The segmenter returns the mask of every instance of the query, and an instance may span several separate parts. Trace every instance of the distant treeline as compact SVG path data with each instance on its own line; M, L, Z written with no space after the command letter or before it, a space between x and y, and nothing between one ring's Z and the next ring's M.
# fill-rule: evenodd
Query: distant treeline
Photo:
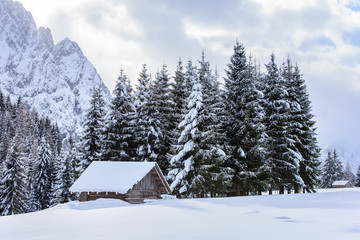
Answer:
M29 212L44 209L56 203L68 201L70 199L67 195L69 186L64 186L63 182L68 180L64 178L62 170L69 154L67 149L66 154L62 152L62 138L58 127L45 117L39 117L36 111L29 112L20 98L13 105L9 96L5 96L0 91L0 201L0 211L2 215L8 215Z

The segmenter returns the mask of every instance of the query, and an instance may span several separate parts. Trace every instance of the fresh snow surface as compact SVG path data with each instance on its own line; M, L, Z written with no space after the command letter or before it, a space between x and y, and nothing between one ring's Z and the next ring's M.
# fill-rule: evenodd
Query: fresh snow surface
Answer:
M178 240L188 239L225 240L233 239L286 240L302 240L306 239L325 240L360 240L360 188L340 189L323 190L318 193L310 194L301 194L205 199L193 199L179 200L168 198L139 205L130 205L119 200L101 199L90 202L75 202L59 205L53 208L38 212L20 215L0 217L0 231L2 240L45 240L84 239L88 240L101 239Z
M100 161L93 161L89 166L72 186L69 191L76 192L115 192L123 194L127 193L130 189L151 171L155 166L157 162L122 162Z

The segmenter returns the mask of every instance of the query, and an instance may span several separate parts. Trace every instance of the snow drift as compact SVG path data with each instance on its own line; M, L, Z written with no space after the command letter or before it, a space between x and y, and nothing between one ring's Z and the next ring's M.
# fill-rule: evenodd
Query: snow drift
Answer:
M141 205L131 205L119 200L103 199L85 203L73 202L61 205L42 211L28 214L0 217L0 224L1 240L34 239L68 239L142 239L173 239L268 239L290 239L294 240L313 239L319 240L344 239L351 240L360 239L360 188L349 189L325 190L318 193L245 197L221 198L212 199L160 200Z

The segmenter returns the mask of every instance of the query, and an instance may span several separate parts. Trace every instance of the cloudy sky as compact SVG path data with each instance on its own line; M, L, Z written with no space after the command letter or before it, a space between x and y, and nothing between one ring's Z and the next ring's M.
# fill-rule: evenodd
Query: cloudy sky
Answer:
M164 62L173 70L180 56L184 61L189 59L198 60L203 49L207 58L222 76L233 50L232 47L236 39L243 43L248 53L250 53L263 65L269 61L270 53L275 52L279 66L288 55L293 61L297 62L306 80L313 106L313 112L316 116L318 139L322 147L337 144L360 148L360 0L247 0L183 0L179 1L153 0L63 0L59 1L39 0L20 0L27 10L31 12L38 26L45 26L51 29L56 43L67 37L78 43L87 57L97 69L111 92L121 67L135 84L142 65L145 62L153 75Z

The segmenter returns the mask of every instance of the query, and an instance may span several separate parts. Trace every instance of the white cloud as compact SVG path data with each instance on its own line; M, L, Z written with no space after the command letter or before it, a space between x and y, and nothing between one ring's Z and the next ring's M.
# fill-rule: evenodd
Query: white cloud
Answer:
M185 32L188 36L196 38L199 42L203 43L205 39L222 36L229 36L233 35L221 26L209 26L197 24L192 22L185 19L183 22L185 27Z
M316 5L318 1L310 0L293 1L285 0L274 0L270 1L266 0L255 0L253 1L257 3L262 7L262 11L265 13L269 13L271 14L275 13L280 10L290 10L294 11L303 9L307 7L311 7L316 6Z
M118 3L107 1L98 0L94 0L84 4L78 5L75 10L80 25L79 28L82 26L87 26L94 30L104 32L108 32L114 35L141 36L144 31L139 23L135 19L131 17L126 6L126 5Z

